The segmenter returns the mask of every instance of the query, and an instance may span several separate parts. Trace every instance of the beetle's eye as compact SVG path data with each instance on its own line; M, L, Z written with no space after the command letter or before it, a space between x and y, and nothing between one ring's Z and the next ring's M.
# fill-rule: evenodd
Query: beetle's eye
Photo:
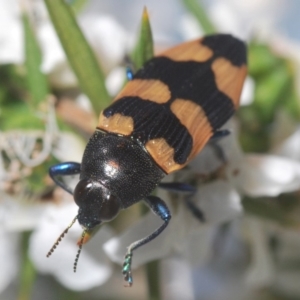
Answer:
M79 181L74 191L74 198L75 202L79 207L85 201L86 197L86 196L91 189L93 185L93 184L90 180L84 179L83 179Z
M118 213L120 209L120 203L117 197L113 195L110 194L105 201L104 201L100 211L100 216L99 216L102 221L109 221L113 219Z

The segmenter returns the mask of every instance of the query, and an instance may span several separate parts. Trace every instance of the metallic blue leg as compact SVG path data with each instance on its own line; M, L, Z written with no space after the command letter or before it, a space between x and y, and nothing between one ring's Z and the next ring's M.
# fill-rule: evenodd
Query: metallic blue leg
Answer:
M128 81L134 80L133 79L134 75L134 70L135 70L133 62L131 58L127 55L124 58L124 64L126 67L126 76Z
M129 246L125 256L123 267L123 273L125 281L128 283L128 286L132 286L133 280L131 273L131 265L132 261L133 251L145 244L156 238L167 226L171 218L170 212L166 204L159 197L153 196L149 196L143 200L146 202L146 203L156 215L160 217L164 222L158 229L149 235L139 240L134 242Z
M80 164L75 162L65 162L53 166L49 168L49 174L55 183L66 191L73 195L73 191L67 186L66 186L64 182L59 179L55 178L58 176L75 175L80 173Z
M128 65L126 68L126 72L127 80L130 81L133 79L134 73L133 75L133 71Z

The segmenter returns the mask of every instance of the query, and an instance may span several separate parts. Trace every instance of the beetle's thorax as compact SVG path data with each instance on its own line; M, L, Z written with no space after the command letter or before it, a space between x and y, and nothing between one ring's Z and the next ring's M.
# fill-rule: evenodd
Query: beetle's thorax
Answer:
M83 157L81 167L80 180L84 179L96 181L108 189L111 193L119 198L123 209L137 202L150 194L164 176L165 174L155 163L147 152L135 141L129 137L125 137L96 130L87 145Z

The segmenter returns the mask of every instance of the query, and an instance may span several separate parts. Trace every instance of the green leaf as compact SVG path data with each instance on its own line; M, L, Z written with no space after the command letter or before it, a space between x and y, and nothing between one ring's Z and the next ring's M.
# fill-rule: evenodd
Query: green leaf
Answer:
M22 238L21 243L21 247L22 251L20 251L22 257L21 262L21 264L19 274L19 288L17 300L28 300L32 299L32 293L37 274L33 264L29 258L28 251L29 247L29 243L31 232L23 232L21 238Z
M248 59L249 63L248 65L249 73L253 76L258 76L263 75L267 73L270 73L280 62L281 64L281 59L276 56L270 49L268 45L257 43L259 42L252 41L248 46Z
M253 106L256 112L257 117L263 126L267 126L273 121L278 108L285 108L293 118L299 120L300 116L300 110L299 103L294 82L295 74L294 66L293 62L284 57L281 57L273 52L271 48L267 45L253 41L249 47L249 74L255 81L256 87Z
M151 27L147 10L148 9L144 8L141 23L139 36L136 45L132 54L132 60L135 67L137 69L141 68L147 60L151 59L154 55L153 42Z
M284 108L287 112L289 116L298 121L300 121L300 105L299 96L296 90L295 83L295 79L293 78L292 77L287 87L286 96L287 99L289 99L289 101L284 101L283 106L284 104Z
M24 102L15 102L5 106L1 106L0 111L0 126L1 130L8 131L6 130L20 129L25 130L29 129L33 129L37 130L40 129L44 129L45 126L43 121L35 115L32 108Z
M57 33L68 58L70 64L77 77L80 86L83 92L89 97L94 109L97 114L107 106L110 102L110 97L105 86L105 77L92 50L88 44L84 36L77 23L71 8L68 4L61 0L45 0L48 10Z
M273 52L271 48L267 45L254 41L250 43L249 52L249 74L255 82L255 87L254 100L252 104L245 107L241 107L238 111L241 129L240 141L244 151L251 152L265 152L269 150L271 144L270 133L273 127L273 123L276 118L278 112L284 110L292 118L296 121L300 121L300 104L295 85L295 79L296 73L294 65L292 61Z
M205 34L213 34L217 32L216 28L215 27L207 15L207 14L205 10L201 4L201 0L182 0L183 3L189 12L196 18L200 25L203 30L204 30Z
M26 76L24 76L22 67L10 64L5 65L0 65L0 107L6 106L12 104L10 103L23 102L25 97L27 91L27 87Z
M25 100L28 98L28 86L27 76L24 76L24 68L19 66L11 65L0 65L0 70L0 127L2 131L12 129L23 128L21 129L29 128L33 129L44 128L43 122L34 115L34 110L33 106L28 105Z
M25 40L25 64L27 76L26 75L27 85L30 97L30 102L35 108L41 102L45 100L49 92L46 76L42 73L40 69L42 61L42 57L40 49L28 18L24 13L22 17L24 30Z
M262 122L266 124L272 122L275 114L279 106L283 106L286 101L287 103L287 95L286 93L287 89L290 85L291 76L286 68L285 64L281 63L267 75L259 78L256 83L256 88L255 95L254 104L257 108L257 112Z

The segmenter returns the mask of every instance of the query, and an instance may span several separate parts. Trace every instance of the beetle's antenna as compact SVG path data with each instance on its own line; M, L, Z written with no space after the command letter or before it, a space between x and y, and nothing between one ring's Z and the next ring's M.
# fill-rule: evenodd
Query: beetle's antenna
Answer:
M58 238L50 250L47 254L47 257L49 257L54 251L62 239L65 235L66 234L67 234L69 229L70 229L77 219L77 215L70 224L62 233Z
M79 248L74 262L74 266L73 269L75 273L77 269L77 266L79 258L82 248L85 236L87 231L85 230L87 229L85 229L82 234L81 240L80 240L79 244Z

